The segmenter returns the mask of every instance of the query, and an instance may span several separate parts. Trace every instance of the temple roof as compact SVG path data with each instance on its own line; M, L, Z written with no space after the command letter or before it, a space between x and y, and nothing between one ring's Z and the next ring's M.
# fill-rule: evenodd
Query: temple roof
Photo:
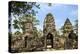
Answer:
M46 22L50 22L54 21L54 18L52 14L50 13L49 12L46 16L45 20L44 18L44 24Z
M67 18L64 25L68 24L67 23L71 25L72 25L69 19Z
M48 13L47 16L54 16L50 13Z

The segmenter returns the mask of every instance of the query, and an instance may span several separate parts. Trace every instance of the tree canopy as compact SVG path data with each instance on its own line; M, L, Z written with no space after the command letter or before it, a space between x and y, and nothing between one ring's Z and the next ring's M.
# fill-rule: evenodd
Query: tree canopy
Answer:
M18 20L14 20L14 24L13 25L15 29L22 29L23 32L25 29L24 25L26 22L30 22L34 25L32 26L35 27L35 25L39 25L39 20L35 19L37 18L35 17L30 14L31 15L27 14L29 15L24 15L19 18ZM26 24L26 26L27 26L27 25Z
M11 29L11 21L12 20L11 17L12 17L12 15L15 17L14 21L13 22L14 29L22 29L23 23L24 23L23 20L25 20L26 19L26 21L29 21L29 18L32 18L33 21L32 22L35 25L39 24L38 22L40 21L36 19L36 17L33 16L36 16L37 11L33 9L36 8L40 9L39 5L40 6L40 4L36 4L36 2L20 2L20 1L11 1L9 2L9 21L8 22L9 22L9 29ZM16 17L16 16L19 16L19 17ZM30 17L28 18L28 17Z
M36 2L26 2L14 1L10 1L9 4L9 16L10 16L12 12L13 14L14 15L18 15L18 16L22 14L31 14L35 15L35 11L36 12L33 8L33 7L40 8L38 3L37 5Z

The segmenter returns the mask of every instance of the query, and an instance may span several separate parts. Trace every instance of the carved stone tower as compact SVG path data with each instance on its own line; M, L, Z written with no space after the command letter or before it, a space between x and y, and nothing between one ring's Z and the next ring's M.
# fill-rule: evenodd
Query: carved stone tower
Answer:
M55 23L53 15L50 13L49 12L46 16L46 18L44 20L43 30L43 34L45 38L44 43L44 47L47 48L54 48L54 42L56 30L55 27ZM47 47L50 46L52 47Z
M69 34L73 29L72 25L69 19L67 18L64 24L63 29L63 33L65 37L68 37Z
M74 30L73 29L72 25L69 19L67 18L64 24L63 29L63 35L65 38L64 45L64 49L72 49L73 47L73 41L69 39L69 37L70 33ZM74 35L73 34L73 36L74 36Z
M29 43L31 37L32 39L33 36L33 26L32 19L29 15L27 18L26 17L24 21L23 19L23 26L24 24L23 28L24 32L23 31L23 36L22 37L24 42L24 46L26 49L29 48L30 44L29 45L30 41Z

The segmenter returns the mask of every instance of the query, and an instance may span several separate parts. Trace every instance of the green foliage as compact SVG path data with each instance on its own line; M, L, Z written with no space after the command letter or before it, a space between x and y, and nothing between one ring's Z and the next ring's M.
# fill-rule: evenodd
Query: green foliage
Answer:
M63 26L60 28L61 32L66 32L64 30L64 26Z
M14 20L14 24L13 25L15 29L19 29L19 27L18 22L19 24L18 20Z
M38 31L36 27L34 27L33 30L34 39L37 39L38 37L38 32L37 34Z
M39 38L43 37L43 32L40 28L38 32L38 36Z
M20 31L17 31L13 34L18 35L22 34L21 33Z
M9 9L10 7L9 12L9 17L12 12L14 16L15 15L19 15L18 16L22 14L31 14L35 15L35 13L36 11L31 8L36 7L40 9L39 5L40 6L39 4L36 4L36 2L24 2L14 1L10 1L9 4Z
M39 20L36 20L36 17L32 17L36 15L37 11L34 10L34 8L36 8L40 9L39 5L40 7L40 4L36 4L36 2L26 2L14 1L10 1L9 4L9 17L10 19L12 14L15 18L14 23L13 25L15 29L20 29L24 30L24 26L25 22L23 21L29 22L30 20L28 19L32 18L32 22L34 25L38 25L39 23L38 24ZM20 16L18 17L15 16Z
M25 25L24 27L25 23L30 22L32 23L35 28L35 25L39 25L39 20L35 19L37 18L35 17L30 14L26 14L22 16L17 19L19 20L16 20L15 18L14 23L13 25L15 29L22 29L23 32L25 29ZM26 26L27 26L27 25L26 24Z

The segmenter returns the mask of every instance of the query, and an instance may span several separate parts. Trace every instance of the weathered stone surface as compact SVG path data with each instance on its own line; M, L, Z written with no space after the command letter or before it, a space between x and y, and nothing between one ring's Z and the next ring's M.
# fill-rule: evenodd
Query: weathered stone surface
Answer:
M74 33L70 34L73 29L72 25L69 19L67 18L64 24L63 29L63 34L61 37L58 32L58 35L55 27L55 23L54 16L50 13L48 13L45 18L44 20L43 31L43 36L42 34L40 38L39 35L41 34L38 34L37 29L36 27L33 27L33 25L31 21L29 22L25 22L24 31L24 33L15 37L12 37L11 40L11 48L12 52L27 52L36 51L40 51L47 50L47 49L49 45L49 49L59 50L60 49L74 49L78 48L78 35L77 37Z
M64 41L64 49L74 49L76 46L73 45L77 44L76 37L77 37L76 34L74 33L72 25L70 21L68 18L66 20L63 28L63 36L65 36L65 41ZM74 43L76 43L74 44ZM78 46L78 45L77 46Z
M55 27L55 23L53 15L50 13L49 12L46 16L46 18L44 19L43 32L45 38L44 41L45 45L44 45L46 49L47 47L47 43L49 43L49 40L53 49L54 44L53 43L55 42L53 42L55 35L56 30ZM47 38L50 36L52 38Z
M72 25L69 19L67 18L64 24L63 29L63 35L67 38L69 34L73 29Z
M78 45L77 46L78 41L76 39L77 35L72 31L71 31L68 36L68 38L66 38L65 45L65 47L63 48L68 49L77 49Z

